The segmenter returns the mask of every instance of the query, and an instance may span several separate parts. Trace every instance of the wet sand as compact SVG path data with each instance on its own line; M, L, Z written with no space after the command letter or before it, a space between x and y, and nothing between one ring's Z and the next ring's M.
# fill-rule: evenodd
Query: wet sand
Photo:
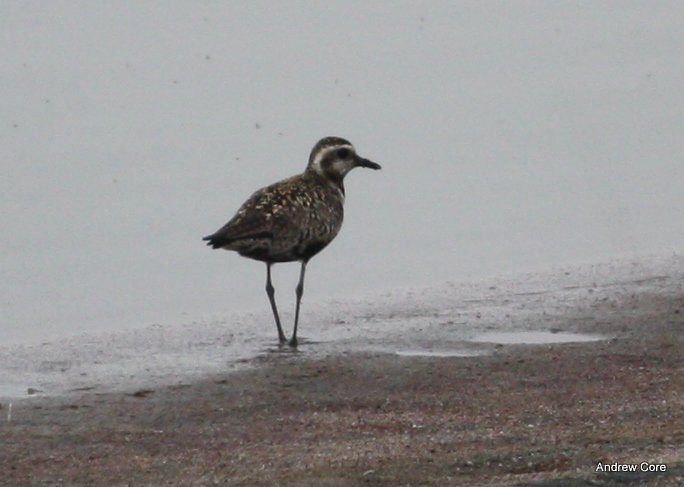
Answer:
M391 354L345 353L319 358L288 352L264 354L251 362L255 367L238 372L214 375L198 382L115 393L85 392L61 398L37 398L13 403L11 422L7 422L8 403L0 408L0 485L35 485L459 485L621 485L675 486L684 484L684 295L679 287L669 292L631 294L619 302L595 302L577 307L577 315L600 312L609 318L593 323L590 331L617 337L608 341L547 345L516 345L497 347L492 355L473 357L410 357ZM665 464L666 472L596 473L598 464Z

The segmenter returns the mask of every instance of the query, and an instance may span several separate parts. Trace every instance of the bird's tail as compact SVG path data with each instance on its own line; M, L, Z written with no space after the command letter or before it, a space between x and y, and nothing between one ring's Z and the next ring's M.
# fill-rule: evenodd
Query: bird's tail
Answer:
M220 235L217 233L203 237L202 240L206 242L207 245L215 249L217 249L226 245L231 241Z
M212 234L202 238L207 242L207 245L215 249L219 248L223 248L231 250L235 250L235 246L246 241L264 239L273 239L273 233L269 231L260 231L248 233L236 234L225 227Z

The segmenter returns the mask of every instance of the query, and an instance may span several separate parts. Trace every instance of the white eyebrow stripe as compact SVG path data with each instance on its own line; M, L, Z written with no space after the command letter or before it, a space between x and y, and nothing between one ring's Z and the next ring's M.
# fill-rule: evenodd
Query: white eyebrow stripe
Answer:
M326 147L322 150L317 153L313 161L313 165L319 165L322 159L326 156L332 151L338 150L342 148L345 148L349 150L354 151L354 146L347 144L337 145Z

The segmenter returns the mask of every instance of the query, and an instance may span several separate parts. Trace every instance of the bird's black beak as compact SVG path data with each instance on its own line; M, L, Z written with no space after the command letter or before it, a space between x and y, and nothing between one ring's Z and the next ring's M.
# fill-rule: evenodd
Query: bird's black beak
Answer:
M381 169L380 165L370 160L359 157L357 157L356 162L356 166L359 167L363 167L372 169L377 170Z

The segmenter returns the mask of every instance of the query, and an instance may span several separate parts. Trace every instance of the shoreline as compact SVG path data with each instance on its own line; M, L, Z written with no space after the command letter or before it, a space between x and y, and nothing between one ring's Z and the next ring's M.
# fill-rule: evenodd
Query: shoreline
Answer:
M252 359L253 369L211 375L200 381L113 393L86 392L79 396L34 398L14 403L11 422L0 421L0 451L7 485L256 485L493 485L558 485L562 478L566 485L681 485L684 478L684 309L684 294L679 287L657 294L646 292L624 296L620 302L595 303L589 308L576 310L579 316L607 305L610 310L592 332L613 333L618 337L605 341L548 345L510 345L495 347L494 354L468 357L426 357L364 352L342 353L324 357L308 357L295 353L272 353ZM597 464L642 464L666 465L666 472L596 472ZM8 412L4 402L0 419Z
M488 354L500 343L526 343L568 341L590 338L624 336L623 328L607 325L623 301L633 295L668 295L681 290L684 277L684 257L672 255L613 260L580 266L561 266L543 273L536 272L468 282L446 282L427 288L397 290L359 299L339 299L307 306L305 333L298 354L300 358L319 358L351 351L413 355L458 356ZM94 393L123 392L138 387L155 387L198 380L208 375L242 369L279 350L274 344L272 316L266 308L260 313L230 314L174 325L151 324L145 327L64 337L58 340L16 345L0 345L0 402L21 397L31 388L51 397L89 391Z

